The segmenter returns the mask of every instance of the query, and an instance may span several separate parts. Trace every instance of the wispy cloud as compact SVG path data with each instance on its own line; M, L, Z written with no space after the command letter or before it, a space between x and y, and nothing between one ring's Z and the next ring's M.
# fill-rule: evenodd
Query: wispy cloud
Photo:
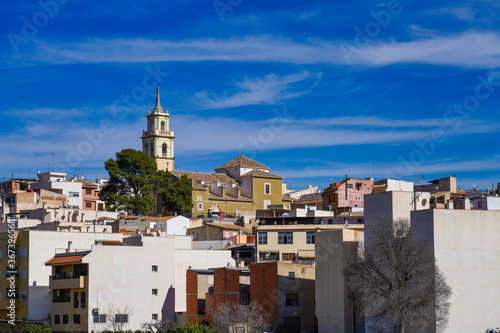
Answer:
M452 161L431 160L426 163L416 167L410 172L406 173L407 176L415 175L436 174L445 174L451 176L456 173L464 172L468 172L472 173L486 171L500 171L500 156L496 155L484 159ZM348 174L354 177L365 177L373 173L373 163L343 163L332 162L314 167L274 170L284 177L291 178L332 177L342 177ZM397 162L384 162L375 164L375 175L377 179L392 178L401 179L400 171L400 164ZM488 180L486 184L491 185L491 181Z
M450 15L460 20L465 20L469 21L474 19L475 15L473 10L467 7L462 7L458 6L460 7L444 7L436 9L428 10L427 13L433 15Z
M102 39L93 39L81 42L49 42L36 40L36 53L16 59L27 64L39 63L62 64L68 63L175 62L225 61L234 62L269 62L299 64L353 65L380 66L398 63L419 63L481 68L500 67L500 35L492 32L469 31L456 35L417 39L408 42L384 41L375 40L367 47L357 47L353 44L352 55L347 59L340 43L350 43L350 41L311 40L299 42L283 38L267 36L251 36L229 39L201 39L174 41L170 40L134 39L123 38L110 40Z
M314 75L309 72L305 71L300 73L284 76L279 76L275 74L270 74L262 78L246 79L240 82L235 82L235 86L240 90L234 94L228 93L218 94L205 91L196 93L191 102L202 109L220 109L247 105L272 104L278 104L289 100L309 92L312 87L317 84L317 80L321 78L321 73ZM305 80L314 79L313 82L305 86ZM295 87L298 83L301 87Z

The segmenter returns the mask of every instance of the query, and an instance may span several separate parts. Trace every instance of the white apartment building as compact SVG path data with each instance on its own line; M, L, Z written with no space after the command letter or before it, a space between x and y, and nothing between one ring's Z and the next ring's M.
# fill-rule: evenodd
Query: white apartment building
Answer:
M167 320L183 323L186 317L186 272L188 268L199 269L207 269L211 267L235 266L230 251L192 250L192 238L188 236L172 236L156 237L139 235L123 239L123 243L105 242L93 246L86 251L72 252L58 254L46 263L52 267L52 276L50 284L53 298L51 307L52 329L58 331L99 332L112 329L133 330L140 329L143 323L158 320Z
M76 181L76 178L67 178L66 173L50 172L46 172L44 173L38 173L38 182L32 184L29 186L33 189L44 189L59 193L68 196L68 202L67 206L74 209L82 209L82 183Z

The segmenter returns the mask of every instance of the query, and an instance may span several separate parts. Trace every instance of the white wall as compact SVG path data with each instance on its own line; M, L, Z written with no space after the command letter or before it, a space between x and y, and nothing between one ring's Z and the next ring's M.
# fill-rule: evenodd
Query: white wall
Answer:
M500 248L498 240L500 233L500 211L462 210L456 210L434 209L430 210L412 212L412 224L416 229L418 235L430 240L433 245L435 257L438 264L453 292L448 326L445 332L454 333L458 332L469 333L483 332L489 327L498 327L500 315Z
M187 230L191 225L191 220L183 216L177 216L177 217L164 221L156 222L154 228L162 228L167 235L186 235Z
M51 267L45 266L45 262L52 258L55 254L56 248L60 249L67 248L68 241L72 241L72 245L74 249L90 249L91 245L97 240L121 240L124 235L118 234L71 233L67 232L45 231L31 230L22 233L29 233L29 247L28 251L29 261L28 273L29 283L29 292L28 296L29 306L29 320L34 320L47 319L51 308L51 302L52 298L49 292L49 277L51 274Z

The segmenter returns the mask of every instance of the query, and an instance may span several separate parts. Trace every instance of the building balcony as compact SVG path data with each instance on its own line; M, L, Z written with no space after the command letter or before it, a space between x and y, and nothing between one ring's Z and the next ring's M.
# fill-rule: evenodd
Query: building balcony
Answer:
M54 278L52 275L49 282L49 288L52 289L81 289L85 288L87 280L87 276L82 276L75 278Z
M173 131L157 130L153 130L149 131L143 131L143 136L158 135L174 136L174 132Z

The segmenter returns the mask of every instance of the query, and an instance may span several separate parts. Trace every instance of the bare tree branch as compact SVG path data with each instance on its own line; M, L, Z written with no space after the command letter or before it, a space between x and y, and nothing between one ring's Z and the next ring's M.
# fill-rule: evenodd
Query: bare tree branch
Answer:
M366 231L370 236L368 249L362 243L347 246L344 264L344 273L350 295L372 330L376 332L393 332L404 333L440 331L446 328L449 310L449 298L451 294L451 290L442 274L436 265L431 246L427 241L417 238L408 220L399 219L394 221L383 217L375 228L368 227Z

